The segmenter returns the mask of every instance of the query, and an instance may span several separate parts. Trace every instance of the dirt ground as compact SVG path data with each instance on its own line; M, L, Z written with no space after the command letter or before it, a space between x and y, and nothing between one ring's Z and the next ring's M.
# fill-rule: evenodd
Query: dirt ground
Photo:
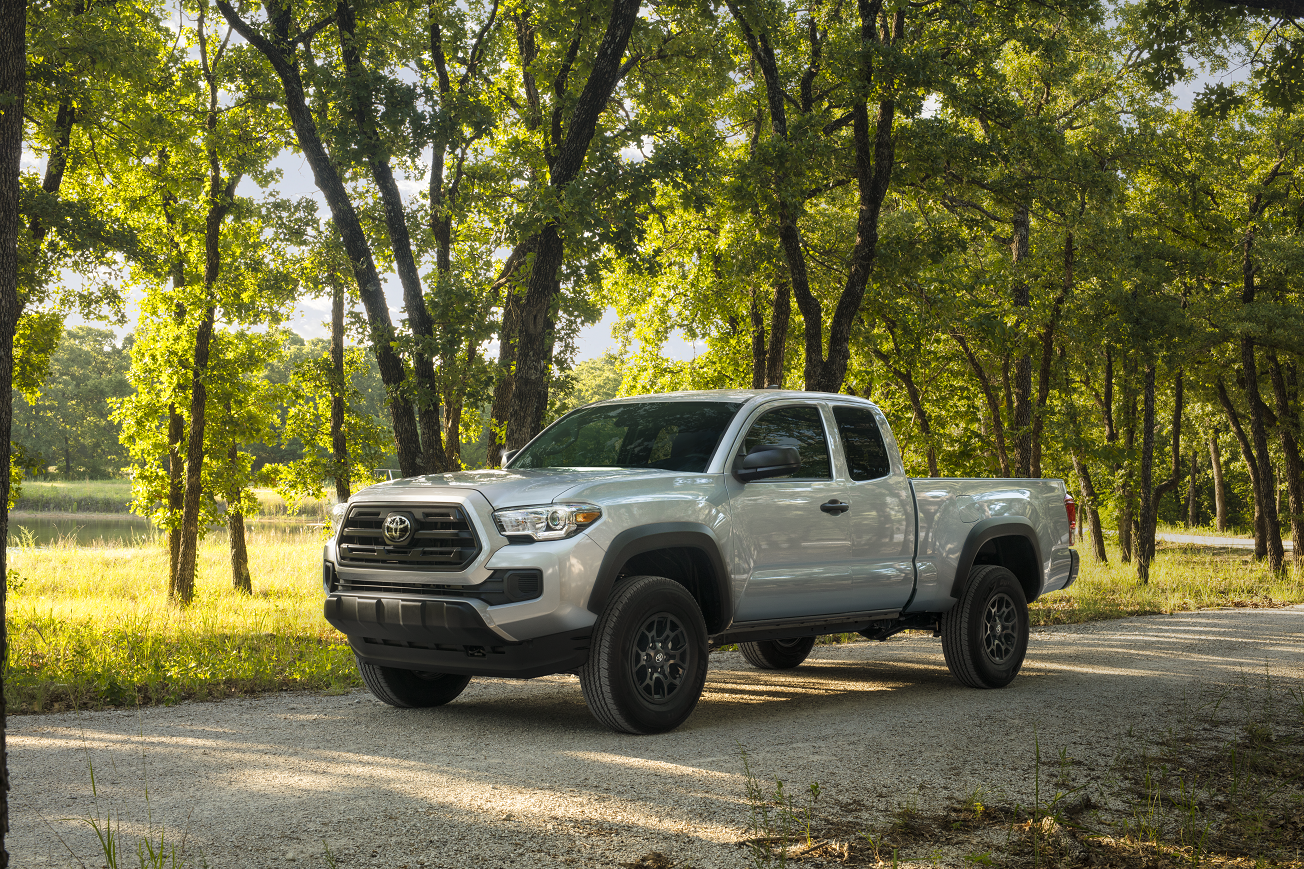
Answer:
M947 674L938 641L922 634L905 634L887 642L818 647L805 666L785 674L752 670L737 653L713 654L705 697L685 726L665 736L637 737L609 734L589 716L575 677L557 676L525 682L477 679L455 703L437 710L401 711L384 706L362 691L336 696L300 694L124 711L24 716L10 719L12 850L16 867L105 866L93 825L110 817L131 866L142 838L183 846L188 865L220 867L484 867L617 866L659 851L673 866L746 867L749 814L741 752L767 788L777 776L792 793L820 784L817 820L867 830L911 806L923 811L955 804L978 791L991 800L1028 804L1034 799L1034 726L1044 760L1065 753L1082 779L1111 775L1132 741L1180 724L1212 689L1271 676L1278 684L1300 686L1304 677L1304 607L1272 610L1224 610L1035 629L1022 675L1007 690L979 691L963 688Z

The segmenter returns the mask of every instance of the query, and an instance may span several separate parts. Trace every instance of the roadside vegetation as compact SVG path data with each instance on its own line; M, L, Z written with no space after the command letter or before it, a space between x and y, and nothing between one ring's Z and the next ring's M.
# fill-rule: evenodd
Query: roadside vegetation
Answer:
M196 597L188 609L168 601L167 554L162 537L127 545L103 541L81 546L66 538L46 546L11 539L8 625L11 647L4 680L8 709L21 713L176 703L185 699L208 700L286 690L343 690L361 685L346 640L321 617L320 530L251 527L248 541L253 594L237 592L230 581L225 536L216 532L201 542ZM1277 579L1252 553L1191 547L1163 548L1146 586L1113 553L1107 565L1084 559L1080 578L1068 591L1051 594L1030 607L1033 625L1049 625L1225 606L1280 606L1304 602L1304 579L1296 572ZM857 634L825 638L828 642L859 642Z
M871 816L863 801L823 790L818 783L800 786L762 778L741 752L750 822L747 837L740 842L752 867L780 867L809 861L880 867L958 866L1021 869L1102 869L1219 869L1223 867L1304 868L1304 689L1265 672L1199 691L1181 719L1166 729L1146 734L1127 731L1112 762L1094 769L1030 731L1027 765L1034 773L1029 792L1014 793L999 779L948 806L922 806L912 800L900 802L884 816Z
M230 581L225 538L214 534L201 543L195 601L187 610L167 601L168 554L161 542L135 546L55 544L40 548L11 542L8 619L10 648L5 677L6 702L11 713L175 703L184 699L211 699L281 690L340 689L361 685L348 644L321 618L320 531L261 530L250 530L250 567L254 580L254 594L235 592Z

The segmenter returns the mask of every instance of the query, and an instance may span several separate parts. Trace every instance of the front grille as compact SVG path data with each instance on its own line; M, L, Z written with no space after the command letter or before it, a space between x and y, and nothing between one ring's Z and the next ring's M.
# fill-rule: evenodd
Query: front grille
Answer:
M480 552L480 543L473 527L462 509L456 505L362 504L351 507L342 525L338 545L341 565L365 566L443 571L458 571L470 564ZM404 513L416 521L410 538L399 545L392 545L385 538L383 528L386 518L394 513Z
M471 598L481 600L492 606L535 599L542 595L542 576L540 571L532 569L495 570L484 582L474 585L455 585L431 583L395 583L383 579L338 577L336 589L343 593L375 595L400 595L409 597L430 596Z

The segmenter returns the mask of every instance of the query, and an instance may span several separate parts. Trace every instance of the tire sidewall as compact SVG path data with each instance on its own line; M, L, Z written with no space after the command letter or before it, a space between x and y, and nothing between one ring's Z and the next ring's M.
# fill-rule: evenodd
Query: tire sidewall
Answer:
M1018 674L1026 655L1029 635L1029 618L1025 595L1021 586L1012 573L1003 568L988 572L977 580L972 589L969 624L965 626L968 636L973 665L982 682L990 688L1004 687L1012 682ZM987 654L984 639L986 611L991 601L1000 594L1005 594L1014 602L1017 620L1015 652L1004 662L999 664L991 660Z
M708 667L708 652L706 628L698 605L684 588L670 579L640 587L617 613L609 626L612 642L609 650L611 675L610 691L617 705L646 732L661 732L678 726L691 714L700 697ZM667 613L676 618L689 636L685 677L672 696L665 703L653 703L644 696L634 682L632 663L634 645L639 631L649 618L660 613Z

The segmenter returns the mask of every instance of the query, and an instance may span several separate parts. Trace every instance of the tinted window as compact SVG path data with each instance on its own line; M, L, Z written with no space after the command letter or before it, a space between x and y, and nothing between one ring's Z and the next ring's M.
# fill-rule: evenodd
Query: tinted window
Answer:
M636 402L582 408L569 414L550 427L512 461L508 467L516 469L567 467L649 467L693 473L703 473L726 428L741 404L711 401L680 401L676 402Z
M745 455L760 445L771 445L797 448L801 461L801 468L795 474L771 479L830 479L832 475L828 448L819 408L812 406L793 406L780 408L766 412L751 426L744 440L740 456Z
M880 430L873 412L863 407L835 406L833 412L846 457L852 481L861 481L881 478L891 473L889 456Z

